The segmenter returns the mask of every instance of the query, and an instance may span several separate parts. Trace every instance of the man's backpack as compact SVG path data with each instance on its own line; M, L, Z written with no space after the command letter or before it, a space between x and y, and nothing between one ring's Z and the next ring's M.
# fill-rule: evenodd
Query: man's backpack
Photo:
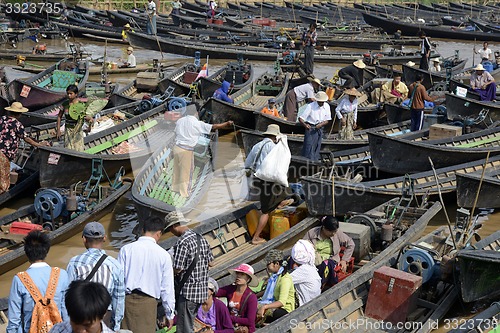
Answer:
M27 272L19 272L17 275L32 297L35 303L33 310L29 333L48 333L55 324L62 322L62 319L54 297L58 283L60 272L59 268L56 267L52 269L45 296L42 296L35 284Z

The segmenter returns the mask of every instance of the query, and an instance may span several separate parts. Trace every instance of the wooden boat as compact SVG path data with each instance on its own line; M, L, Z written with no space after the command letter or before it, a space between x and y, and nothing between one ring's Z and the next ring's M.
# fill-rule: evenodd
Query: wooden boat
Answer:
M435 88L432 90L439 91L445 91L447 85L440 83L446 81L446 69L439 72L435 72L424 70L404 64L402 65L403 75L402 79L408 86L412 83L416 81L416 74L422 74L424 79L423 79L422 83L426 89ZM443 68L447 65L447 61L452 66L450 70L452 76L462 72L468 59L449 58L443 60Z
M81 199L76 202L84 206L84 210L80 205L74 213L68 212L66 202L62 204L58 201L71 196L70 189L43 189L38 191L39 196L35 197L34 204L26 206L13 213L0 218L1 233L0 238L1 249L0 254L0 275L27 261L22 243L23 235L15 234L13 230L9 233L13 222L20 221L42 225L45 230L49 230L48 235L53 245L72 236L82 229L87 222L98 220L106 214L113 207L113 203L131 187L130 183L102 185L91 183L87 189L84 183L76 186L76 194L81 195ZM53 209L52 213L55 217L51 218L49 204ZM82 200L86 198L86 203Z
M163 93L170 87L173 87L174 89L172 96L186 96L190 94L191 90L191 86L195 81L202 67L197 66L193 63L186 63L175 70L169 74L158 83L158 90Z
M381 126L365 130L360 130L354 131L354 136L353 140L340 140L338 134L331 134L325 133L322 143L321 150L334 152L349 149L367 146L368 142L368 131L372 131L391 136L397 136L409 133L410 121L406 121L400 123ZM241 135L242 133L244 147L247 152L258 142L263 139L262 131L240 130ZM292 155L300 155L303 144L304 136L299 134L287 134L288 144Z
M499 103L475 100L475 99L467 97L460 97L454 94L449 93L445 93L446 101L446 112L448 120L460 120L477 118L483 109L489 110L487 115L486 120L490 120L493 122L500 120L500 107Z
M66 61L61 61L29 79L25 80L15 79L9 86L8 91L11 98L21 103L26 107L32 110L38 109L52 105L60 101L66 97L66 88L71 84L76 83L80 92L84 92L86 83L89 75L88 70L89 67L88 62L80 62L78 69L79 73L63 70L66 63L73 63Z
M236 267L242 262L248 262L256 260L264 256L270 249L275 248L289 239L300 237L312 227L317 225L319 221L315 218L307 217L283 233L263 244L257 245L253 245L251 242L252 237L248 230L248 226L245 216L249 211L257 208L253 203L244 207L241 207L227 214L220 215L203 222L198 226L193 228L194 231L200 234L208 241L215 259L210 269L210 276L216 279L220 278L228 274L227 269ZM167 250L172 247L176 241L175 237L171 237L165 241L158 244Z
M63 104L65 100L63 100L52 105L39 110L34 111L30 111L22 114L19 119L25 127L37 126L45 124L52 123L57 121L57 117L59 113L63 108ZM106 115L112 115L115 111L119 111L122 113L124 113L127 118L132 118L134 115L140 113L136 110L139 108L140 101L136 101L131 103L101 110L99 114L103 116Z
M458 327L448 332L451 333L467 333L490 332L494 332L495 327L498 327L498 323L500 320L500 302L494 302L489 307L473 317L469 319L467 327Z
M395 137L391 137L378 133L368 133L368 138L372 160L375 166L380 170L397 174L404 174L425 171L431 169L428 157L433 161L435 168L440 168L481 159L485 158L489 153L491 156L500 154L500 128L492 128L468 134L447 138L415 142Z
M471 173L456 173L457 181L457 204L459 207L472 208L473 206L485 208L500 208L500 169L492 169L485 173L482 179L482 170ZM481 187L478 195L479 184L481 183Z
M109 97L110 105L117 107L126 105L135 102L139 102L147 95L156 95L160 92L158 88L154 89L138 89L137 80L134 80L129 83L123 86L117 87Z
M388 124L398 123L403 121L407 121L411 119L411 113L409 107L401 105L390 103L384 102L383 106L387 121ZM444 115L441 116L436 114L432 114L434 107L429 108L424 108L424 117L430 121L432 117L436 118L436 121L444 121Z
M259 111L268 104L268 98L275 97L277 101L284 100L289 85L291 74L279 75L275 75L268 73L263 73L257 80L241 89L230 96L234 99L234 104L211 98L204 104L200 113L200 119L206 122L213 123L221 123L230 120L234 121L234 124L246 128L255 128L255 118L254 111Z
M366 23L370 24L372 26L382 28L389 33L394 33L400 29L403 35L412 36L417 35L419 31L425 31L428 37L445 38L452 39L471 40L484 38L484 32L474 31L469 31L447 26L434 26L422 24L418 22L404 22L400 20L367 13L363 13L363 17ZM500 42L500 33L488 33L488 40L495 42Z
M31 61L56 62L72 56L66 52L62 53L56 53L36 54L14 50L2 50L0 53L0 59L11 60L16 60L18 56L24 57L26 61L30 62ZM89 54L84 54L85 57L89 56Z
M457 256L460 269L460 282L462 298L464 302L470 302L482 299L488 299L495 300L500 294L500 283L497 278L500 273L500 230L491 235L474 245L472 250L468 248L458 251Z
M160 146L164 144L164 138L171 130L163 118L165 107L163 104L151 110L103 131L85 137L85 151L79 152L62 147L64 146L39 147L40 161L40 183L41 187L64 186L89 177L91 173L93 159L98 158L103 159L103 164L109 174L114 174L123 166L127 172L133 169L138 170L152 153ZM117 151L116 155L112 151Z
M359 183L349 182L349 180L339 179L334 179L335 193L335 214L341 216L351 210L366 211L392 198L400 195L402 190L411 192L414 198L420 200L424 196L436 196L438 192L433 171L427 171L409 175ZM332 215L332 175L325 173L307 177L301 179L306 196L308 208L311 215ZM484 164L484 159L443 168L436 170L441 188L441 193L446 197L453 195L456 189L456 180L455 176L457 172L469 173L481 170ZM500 167L500 156L497 155L489 159L486 169L489 170Z
M283 56L288 53L288 50L279 50L248 46L213 45L197 42L184 43L178 40L169 38L161 37L156 38L145 34L135 32L129 34L129 41L132 46L169 53L190 56L196 51L200 51L202 57L208 56L212 59L225 59L235 57L241 53L245 59L254 60L275 61L278 56ZM344 53L325 51L315 53L315 63L351 63L363 57L363 53ZM402 64L410 61L418 61L420 54L416 53L405 53L397 55L384 55L378 59L381 64ZM437 57L440 55L434 52L432 57ZM296 54L300 54L297 50Z
M418 213L411 218L414 222L403 234L370 260L365 262L359 269L314 299L298 308L287 315L260 329L259 332L267 333L276 332L295 332L294 327L308 327L307 331L316 328L320 331L328 322L328 327L335 331L370 332L375 330L365 329L365 323L360 324L358 330L355 326L348 330L349 322L354 323L357 319L361 319L364 313L363 309L366 304L369 288L374 271L383 266L391 266L397 261L399 250L407 244L417 240L429 222L441 210L441 205L437 203L424 210L420 209L423 213ZM424 321L430 316L437 316L435 309L440 308L434 305L442 305L442 302L435 303L424 303L431 307L425 309L421 315L416 321ZM252 265L260 278L266 276L264 262ZM227 285L231 280L218 281L220 285ZM380 218L380 212L374 212ZM441 311L441 316L446 313ZM373 212L367 212L367 216ZM428 238L432 239L432 234ZM386 331L377 329L381 332ZM403 330L399 331L408 332Z
M218 137L217 133L202 138L203 144L196 148L194 152L194 158L195 164L192 172L190 188L192 189L189 197L185 198L171 189L173 173L175 168L174 163L173 148L175 144L175 136L172 132L170 137L165 139L166 144L156 151L149 159L135 178L132 190L132 198L136 207L139 221L143 221L152 216L158 216L162 218L169 212L176 210L186 213L193 209L205 194L213 176L215 156L216 152Z
M199 94L203 100L210 98L217 89L221 87L222 81L227 81L234 84L232 92L236 92L254 80L254 70L251 64L236 62L231 62L211 75L199 78L199 84L198 86Z

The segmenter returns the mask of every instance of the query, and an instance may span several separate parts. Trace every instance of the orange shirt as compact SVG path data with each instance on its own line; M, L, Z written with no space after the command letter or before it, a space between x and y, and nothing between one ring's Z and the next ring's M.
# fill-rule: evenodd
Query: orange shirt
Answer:
M266 106L267 107L264 107L261 111L262 113L271 115L277 117L279 117L279 114L277 109L276 108L270 109Z
M229 299L228 307L232 316L239 316L239 312L241 307L241 302L242 294L237 292L234 292L232 297L230 301Z

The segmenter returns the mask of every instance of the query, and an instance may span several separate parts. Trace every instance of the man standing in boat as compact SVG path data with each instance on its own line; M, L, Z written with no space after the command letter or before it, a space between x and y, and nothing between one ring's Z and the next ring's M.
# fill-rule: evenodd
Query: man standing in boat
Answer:
M350 65L340 69L338 73L339 77L345 80L344 85L343 83L342 88L350 89L351 88L360 88L363 84L363 69L367 66L362 59L358 59L358 60L354 62Z
M426 35L425 31L420 31L418 35L422 40L421 49L421 58L419 68L425 70L429 70L429 62L431 51L431 44L429 40L426 36Z
M344 91L345 96L341 100L336 109L336 114L341 123L341 126L339 132L339 138L342 140L353 140L353 132L357 127L358 100L356 99L361 95L355 88L351 88Z
M492 61L492 51L488 46L488 42L484 42L483 44L483 48L482 48L478 50L475 49L475 45L473 50L475 54L479 54L481 57L481 63L488 61Z
M305 127L306 131L305 130L304 142L302 150L302 156L315 161L320 160L320 151L323 133L323 127L326 126L331 119L330 105L327 103L328 97L326 93L320 90L315 96L316 101L309 104L299 118L300 123Z
M494 101L496 97L496 85L494 77L490 73L486 71L482 64L479 64L474 68L475 72L471 74L470 83L472 90L480 95L481 101Z
M148 4L146 5L147 11L148 20L147 21L147 27L146 25L148 35L156 35L157 31L156 26L156 19L157 13L156 4L154 0L148 0Z
M422 73L416 73L416 81L410 85L409 89L410 93L410 104L411 120L411 131L417 131L421 130L423 126L425 101L432 102L434 101L434 98L430 97L427 93L426 89L422 83L424 77Z
M293 197L293 191L289 188L277 183L266 181L256 178L254 184L258 188L259 192L262 216L261 215L255 232L252 239L252 244L257 245L267 241L259 236L268 221L270 213L275 210L291 204L296 200L287 198ZM245 169L252 173L259 169L265 158L272 150L278 142L278 136L281 135L279 126L275 124L271 124L263 134L266 137L261 141L253 146L245 161Z
M190 193L192 182L191 178L194 168L194 156L193 152L200 136L222 128L228 128L233 125L233 121L227 121L221 124L209 124L202 121L198 120L196 107L192 106L186 108L186 115L177 121L175 129L176 138L173 150L174 156L174 162L172 180L172 190L179 193L182 197L187 198Z
M318 91L320 86L323 86L319 79L309 77L309 83L303 84L292 89L286 94L284 106L283 113L288 121L297 122L298 103L299 103L305 100L308 104L315 101L315 92Z
M316 31L317 27L317 23L311 23L309 30L305 32L302 40L304 49L305 63L305 73L308 75L313 74L314 64L314 55L317 38L317 33Z
M176 16L172 16L173 22L175 26L180 26L180 20L178 16L179 14L180 16L180 9L182 8L182 4L180 0L175 0L171 3L172 9L171 15L175 15Z

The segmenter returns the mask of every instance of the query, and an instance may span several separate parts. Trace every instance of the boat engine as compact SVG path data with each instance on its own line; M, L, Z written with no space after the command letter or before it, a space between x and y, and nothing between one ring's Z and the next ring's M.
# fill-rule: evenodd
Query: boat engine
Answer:
M436 281L440 279L441 275L441 256L434 250L425 248L424 246L414 245L414 244L404 249L399 259L398 264L399 269L414 275L421 276L423 284L430 281Z
M83 197L75 195L71 190L56 188L54 189L41 189L36 194L34 202L34 206L36 213L43 221L42 225L44 229L53 230L57 227L56 222L60 221L64 222L70 220L72 212L78 214L86 211L86 205Z
M150 110L162 104L163 103L162 99L153 96L145 95L139 105L139 111L141 114Z

